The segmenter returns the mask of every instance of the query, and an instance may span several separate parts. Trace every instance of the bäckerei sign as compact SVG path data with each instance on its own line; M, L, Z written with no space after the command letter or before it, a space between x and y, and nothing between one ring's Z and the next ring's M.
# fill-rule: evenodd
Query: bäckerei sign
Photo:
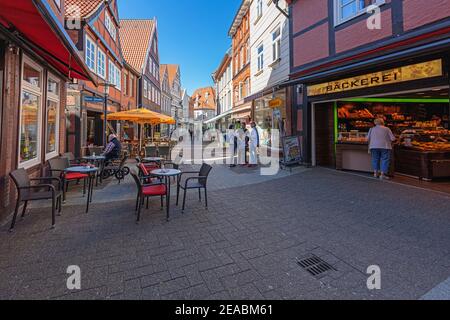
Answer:
M308 88L308 96L315 96L329 94L379 86L417 80L442 76L443 74L442 59L438 59L432 61L411 65L393 69L341 80L310 86Z

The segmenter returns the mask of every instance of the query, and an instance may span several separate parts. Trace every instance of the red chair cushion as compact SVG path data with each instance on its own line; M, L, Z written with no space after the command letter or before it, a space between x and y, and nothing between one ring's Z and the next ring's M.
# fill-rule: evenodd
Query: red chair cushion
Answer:
M65 176L65 180L79 180L88 178L88 176L87 174L75 173L67 173Z
M166 195L167 192L166 187L165 185L154 185L156 186L151 186L143 187L143 194L146 196L161 196Z
M160 169L160 167L156 165L144 165L147 171L150 172L154 170L156 170Z

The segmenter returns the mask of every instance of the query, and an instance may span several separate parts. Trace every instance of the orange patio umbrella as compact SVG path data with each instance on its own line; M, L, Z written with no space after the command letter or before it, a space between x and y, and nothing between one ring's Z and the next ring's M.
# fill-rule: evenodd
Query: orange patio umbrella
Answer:
M167 124L172 125L176 124L176 120L172 117L161 114L144 108L136 109L127 111L112 113L107 115L107 120L112 121L128 121L140 124L140 125L149 124L153 126L161 124ZM142 131L141 134L141 139L140 143L142 149Z

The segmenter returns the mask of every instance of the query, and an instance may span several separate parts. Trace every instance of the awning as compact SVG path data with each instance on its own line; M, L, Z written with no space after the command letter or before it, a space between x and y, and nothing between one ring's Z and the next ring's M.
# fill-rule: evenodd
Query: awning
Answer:
M228 110L230 111L227 111L215 117L204 122L206 124L212 123L217 121L227 116L232 114L233 110Z
M0 1L0 30L7 31L5 35L9 35L12 41L19 42L19 45L27 46L48 62L52 66L70 79L74 78L91 81L96 84L94 77L85 64L74 44L61 23L52 10L47 0L14 0L10 1Z

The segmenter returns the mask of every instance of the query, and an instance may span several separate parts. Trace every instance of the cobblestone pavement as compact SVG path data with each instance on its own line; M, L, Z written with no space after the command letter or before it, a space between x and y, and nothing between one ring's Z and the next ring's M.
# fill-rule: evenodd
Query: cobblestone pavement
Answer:
M167 223L156 199L151 202L151 209L144 212L142 223L135 225L134 200L124 200L107 203L94 203L89 214L84 214L84 205L66 205L55 230L49 230L50 214L41 208L32 209L25 220L19 222L14 233L9 235L6 225L0 229L0 299L309 299L419 299L450 277L450 198L443 195L323 169L314 169L297 174L246 186L225 189L217 188L209 193L209 210L205 209L194 192L190 195L185 215L174 207L172 220ZM335 268L316 278L300 267L296 261L314 254ZM82 273L81 291L68 292L66 270L69 265L79 265ZM381 267L382 290L368 291L366 270L371 264Z

